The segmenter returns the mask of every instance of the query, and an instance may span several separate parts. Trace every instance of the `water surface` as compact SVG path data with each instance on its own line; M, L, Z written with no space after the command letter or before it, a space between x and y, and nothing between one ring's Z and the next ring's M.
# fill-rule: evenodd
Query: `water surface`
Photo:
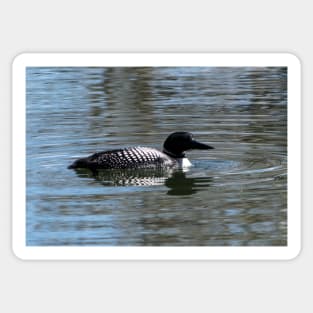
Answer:
M194 67L96 68L32 67L27 70L27 245L35 246L54 245L147 246L280 246L287 243L287 68L273 67ZM68 170L67 166L77 158L89 155L97 151L140 145L161 149L164 139L173 131L191 131L197 140L214 146L215 150L191 151L187 153L193 167L188 171L105 171L96 176L88 172Z

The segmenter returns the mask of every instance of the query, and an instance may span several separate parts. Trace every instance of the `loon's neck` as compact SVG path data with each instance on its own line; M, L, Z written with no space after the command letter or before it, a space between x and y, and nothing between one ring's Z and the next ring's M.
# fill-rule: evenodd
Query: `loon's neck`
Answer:
M185 157L183 158L179 158L176 160L178 164L179 168L188 168L192 166L192 163L188 160L189 159Z
M170 152L164 148L163 150L163 154L164 153L172 158L174 158L175 159L177 163L179 168L187 168L192 166L191 162L186 157L184 153L179 154L175 154L171 152Z
M163 153L164 153L169 156L176 159L181 158L185 158L185 154L184 153L178 154L173 153L169 151L164 148L163 149Z

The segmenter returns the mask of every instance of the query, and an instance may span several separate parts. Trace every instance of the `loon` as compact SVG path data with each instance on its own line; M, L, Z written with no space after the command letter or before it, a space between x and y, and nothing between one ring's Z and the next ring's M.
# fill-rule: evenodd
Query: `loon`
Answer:
M193 135L188 132L174 132L168 136L163 145L163 150L162 152L156 149L142 146L128 148L111 150L95 153L87 157L78 159L67 168L72 169L86 168L94 172L101 169L147 169L152 169L182 167L187 167L192 165L185 156L185 151L193 149L214 149L214 147L199 142L193 139Z

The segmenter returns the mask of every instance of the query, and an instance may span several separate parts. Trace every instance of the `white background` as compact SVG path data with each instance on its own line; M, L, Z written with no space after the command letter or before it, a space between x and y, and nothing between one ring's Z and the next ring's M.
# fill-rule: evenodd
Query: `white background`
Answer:
M309 1L223 1L162 1L58 1L19 1L1 1L0 8L1 57L0 86L1 171L0 250L0 278L0 312L189 312L312 312L313 307L312 290L313 255L312 212L312 138L312 81L313 55L311 6ZM292 52L302 60L302 117L303 143L302 150L303 170L302 183L302 253L293 261L246 261L150 262L66 261L21 261L14 257L11 247L11 63L15 55L24 52L48 52Z

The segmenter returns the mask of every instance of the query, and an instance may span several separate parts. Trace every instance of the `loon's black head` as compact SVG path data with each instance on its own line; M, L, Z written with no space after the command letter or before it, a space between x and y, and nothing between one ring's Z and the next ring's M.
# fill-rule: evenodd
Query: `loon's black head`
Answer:
M182 158L186 155L182 152L189 150L194 149L214 149L214 147L198 142L197 141L193 139L193 135L191 133L187 132L175 132L168 136L168 137L165 141L163 147L163 152L173 157L178 158Z

